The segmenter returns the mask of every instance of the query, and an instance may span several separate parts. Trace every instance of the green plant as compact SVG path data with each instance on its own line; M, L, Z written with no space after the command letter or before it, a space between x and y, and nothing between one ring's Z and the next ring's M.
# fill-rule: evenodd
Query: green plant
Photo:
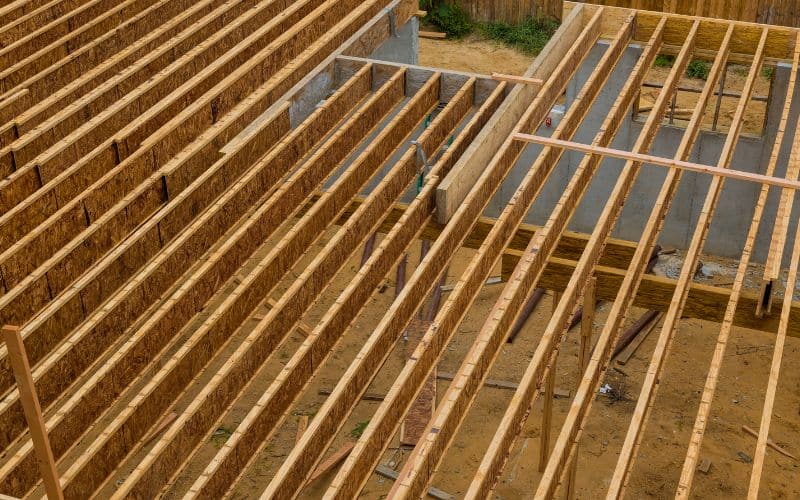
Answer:
M443 3L439 4L426 6L427 14L425 21L435 25L450 37L455 38L459 38L467 35L473 31L475 26L467 12L458 4L453 5Z
M697 59L693 59L688 65L686 71L686 75L691 78L696 78L700 79L705 80L707 79L710 71L711 65L709 62Z
M502 22L489 22L481 26L483 34L488 38L510 45L519 49L529 55L537 55L543 48L558 28L559 24L554 20L543 18L529 18L519 25L512 25Z
M352 431L351 429L350 436L356 438L360 438L370 421L369 419L358 423Z
M654 67L660 67L669 68L673 66L675 58L674 56L662 54L659 54L656 58L654 62Z
M761 76L767 79L772 79L774 75L775 69L774 67L766 66L762 68L761 72Z

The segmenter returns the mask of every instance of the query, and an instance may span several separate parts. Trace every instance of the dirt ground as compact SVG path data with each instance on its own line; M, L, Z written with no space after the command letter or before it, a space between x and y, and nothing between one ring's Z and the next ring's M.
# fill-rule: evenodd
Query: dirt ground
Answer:
M460 40L442 40L420 39L419 61L421 65L484 74L490 74L494 72L517 75L522 75L528 67L532 61L531 57L497 42L486 40L472 35Z

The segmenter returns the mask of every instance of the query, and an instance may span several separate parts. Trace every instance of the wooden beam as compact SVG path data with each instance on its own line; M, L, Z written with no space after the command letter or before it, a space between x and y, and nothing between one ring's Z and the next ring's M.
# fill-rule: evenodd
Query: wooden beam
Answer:
M570 458L577 453L577 444L580 438L580 429L591 407L597 388L612 355L612 350L617 341L618 333L646 270L668 209L682 176L680 171L671 170L666 176L642 234L641 240L610 311L579 385L577 392L561 430L552 459L540 483L538 492L555 492ZM711 70L711 74L695 107L689 124L675 155L675 160L684 160L690 155L698 134L708 101L719 77L726 67L727 52L723 50ZM677 89L678 83L692 56L699 27L699 22L694 25L654 106L655 122L648 121L649 125L660 122L665 114L668 103ZM607 207L618 202L612 197ZM728 38L723 43L723 48L727 46Z
M541 382L547 367L557 351L579 296L599 259L599 254L639 170L637 165L626 164L620 173L614 188L572 276L555 313L549 322L508 409L505 413L474 478L467 495L470 499L483 496L492 488L520 428L524 423L528 407L535 402L538 395L536 388ZM494 306L498 314L483 325L488 335L504 334L513 319L513 313L520 308L525 295L536 286L553 248L553 237L559 234L542 232L532 240L502 295ZM594 142L604 147L611 143L635 98L646 75L660 49L666 20L662 20L645 47L611 110L601 126ZM558 229L568 222L598 168L601 158L590 156L583 159L569 183L567 188L551 214L547 225ZM635 151L644 152L648 149L661 122L668 100L665 96L677 82L674 73L680 74L680 68L688 62L679 60L673 70L634 146ZM492 358L488 358L483 369L488 370ZM511 314L499 313L506 308ZM554 454L548 462L553 462Z
M489 162L518 124L526 109L538 94L538 89L530 85L521 85L512 89L501 107L488 125L476 139L449 175L445 177L437 191L437 221L443 224L450 220ZM584 29L583 5L578 5L570 14L565 16L562 24L525 73L524 77L545 78L552 74ZM519 130L523 132L530 131L529 127Z
M491 263L500 255L496 252L493 258L489 256L470 263L470 268L480 265L484 276L473 272L468 282L460 281L430 328L394 383L386 399L371 420L370 424L361 437L354 453L344 465L329 491L327 496L350 497L357 493L388 442L401 417L413 401L429 374L457 324L458 318L468 310L462 307L465 287L472 292L481 288L487 274L491 271ZM559 82L549 81L542 90L544 95L554 96L583 58L593 43L591 29L588 29L570 53L574 55L561 65L562 73ZM477 199L491 195L497 184L489 190L479 183L468 195L465 207L460 208L453 220L445 227L445 231L464 237L458 225L463 223L469 206ZM541 166L538 173L527 180L528 191L511 215L521 218L524 213L525 203L530 201L547 171L547 166ZM482 248L498 252L502 249L502 241L509 236L510 224L494 227L490 233L491 237L482 244ZM489 168L493 170L500 161L504 168L509 168L515 158L506 159L509 150L513 151L513 143L507 140L503 149L495 158ZM571 124L577 124L589 105L588 100L583 106L577 106L572 113L575 118L563 121L563 129L570 130ZM433 255L438 259L452 258L452 252L440 253L446 251L439 238L428 256ZM533 120L529 116L542 102L540 96L529 109L523 119L527 127ZM588 83L586 92L590 96L600 88ZM404 483L403 479L394 485L395 489ZM490 176L490 172L482 174L482 180ZM387 314L382 321L394 319ZM537 115L537 122L542 119L542 115Z
M533 78L529 77L505 74L493 72L491 75L491 79L498 81L504 81L509 83L529 85L539 88L544 84L544 80L540 78Z
M47 496L51 499L60 499L64 498L48 436L32 377L31 370L18 326L4 325L2 329L3 339L8 348L10 360L21 398L26 420L37 457Z
M141 422L133 417L139 414L162 411L161 406L168 400L163 394L172 394L179 385L173 377L176 370L181 374L181 383L188 384L196 373L233 333L233 329L250 316L281 277L290 270L294 262L322 233L327 224L336 219L335 207L343 206L392 152L432 105L430 95L421 94L426 98L412 98L395 119L375 139L371 147L349 166L348 173L337 180L336 188L326 192L312 211L265 256L261 266L254 269L219 307L218 313L211 316L192 336L192 341L183 344L180 355L176 354L153 378L149 386L143 389L138 406L128 408L110 426L116 430L99 437L110 447L129 447L130 440L119 440L120 435L137 435L143 431ZM362 136L346 137L350 147L322 151L326 155L341 155L331 162L323 161L294 173L291 183L274 192L270 200L256 211L241 228L243 238L250 231L271 233L298 208L297 204L328 176L360 141ZM84 454L65 474L67 491L83 492L92 491L97 485L90 483L111 472L113 464L99 455ZM177 430L186 432L185 423L191 413L203 401L197 400L195 404L185 411L158 442L171 440ZM140 486L135 480L161 450L157 445L118 491ZM391 79L388 96L402 95L403 75L402 69ZM348 16L347 24L354 23L376 6L366 2ZM346 131L340 130L333 137L341 140ZM154 480L146 487L155 488L159 482ZM267 345L272 337L262 336ZM192 370L182 368L188 363ZM265 216L270 223L261 222Z
M713 60L730 24L734 26L734 35L731 41L731 54L729 58L731 62L749 64L756 54L762 30L766 25L750 22L734 21L685 15L639 10L637 29L633 39L638 42L645 42L651 35L662 16L666 16L668 21L663 42L676 53L680 48L695 20L699 20L701 24L694 54ZM767 26L769 31L764 51L764 59L770 62L791 61L798 28L779 26ZM626 17L634 9L608 6L604 8L603 29L603 37L611 38ZM599 6L592 5L584 6L582 2L564 1L565 16L577 8L583 7L591 12Z
M729 300L725 309L725 313L709 368L687 451L678 486L679 491L690 492L700 456L700 451L717 385L719 381L723 361L733 325L735 313L738 307L756 239L761 223L769 192L768 186L762 186L755 208L750 228L745 242ZM770 159L766 171L769 176L774 173L785 137L785 133L791 110L794 92L787 95ZM794 88L797 80L798 68L800 64L800 43L796 43L793 61L788 88ZM757 303L760 308L765 303L762 296Z
M796 189L800 189L800 181L793 180L732 169L727 169L680 160L664 158L646 154L642 154L615 149L583 144L575 142L527 134L515 134L515 138L522 141L532 143L578 151L585 153L617 158L626 160L707 174L715 176L757 183L785 188L793 197Z
M325 331L332 317L330 310L303 346L295 354L236 431L235 436L227 442L191 490L201 497L223 495L257 451L260 445L274 430L285 411L311 376L321 364L321 360L309 360L310 356L327 355L338 337ZM366 204L361 206L355 217L348 220L278 302L275 314L270 315L253 335L264 335L263 330L285 331L285 325L294 322L329 281L330 276L318 276L321 269L331 273L342 266L345 258L356 250L360 241L373 232L393 199L400 196L417 172L415 161L415 148L409 148L399 162L371 194ZM391 232L367 260L347 291L356 291L365 300L375 289L376 285L429 216L422 213L411 218L408 225L401 228L403 237L397 240ZM474 83L473 79L462 94L439 114L418 140L432 157L471 106ZM349 313L353 310L340 298L331 310ZM333 266L328 262L337 257L339 264ZM362 301L354 310L364 306ZM375 266L376 261L382 264Z
M711 219L721 192L724 179L717 177L713 177L706 197L680 273L679 279L662 327L637 403L609 488L609 498L618 498L624 494L624 490L635 453L640 443L644 424L648 418L653 403L655 392L674 333L687 299L689 286L693 276ZM754 59L742 91L742 96L737 105L732 121L731 129L727 135L718 163L719 167L728 168L743 125L743 116L753 90L754 85L763 61L769 30L763 27ZM688 494L679 490L678 495Z
M770 427L780 374L787 334L788 324L790 318L788 313L797 281L797 276L800 263L800 227L799 225L795 236L789 271L786 284L786 290L784 298L784 309L780 318L780 327L776 338L765 395L765 400L761 416L755 453L753 460L753 466L748 489L747 500L757 500L765 461L766 449L769 443L769 437Z
M120 390L136 376L176 334L225 282L281 224L299 210L293 201L302 202L358 145L381 121L403 97L403 71L382 87L324 144L300 168L298 163L328 131L324 126L318 129L311 124L333 127L364 94L348 96L347 84L340 91L346 105L340 108L336 94L321 107L279 147L273 149L216 202L213 209L203 213L195 223L195 231L184 233L173 241L147 271L152 274L124 292L138 298L138 290L160 294L163 275L182 265L174 260L195 254L185 252L206 251L196 242L221 238L227 228L235 227L232 234L188 280L189 285L172 292L169 300L159 307L122 347L81 389L85 397L71 399L63 414L74 412L75 417L61 421L66 444L77 438L97 415L97 408L85 404L109 390ZM125 302L119 301L106 320L86 325L93 329L117 327L120 318L127 318ZM252 214L245 215L247 209L263 197L286 172L293 172L291 179ZM363 90L371 85L371 68L367 67L352 80ZM209 356L228 338L225 334L205 340L212 345L202 355ZM202 332L183 345L188 352L192 344L204 338ZM322 117L336 117L332 122ZM198 370L203 363L192 366Z

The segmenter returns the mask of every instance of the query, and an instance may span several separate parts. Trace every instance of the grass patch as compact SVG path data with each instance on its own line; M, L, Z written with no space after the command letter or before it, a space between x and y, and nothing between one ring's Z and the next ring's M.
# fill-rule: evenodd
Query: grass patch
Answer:
M761 72L761 76L767 79L772 79L774 75L775 69L774 67L767 66L762 68Z
M473 32L475 28L475 25L470 18L469 14L459 5L442 4L426 6L427 10L425 21L437 27L452 38L461 38Z
M370 420L369 419L358 423L350 432L350 436L357 439L361 437L364 431L369 424Z
M670 55L660 54L656 57L654 62L654 66L664 68L670 68L674 65L675 57Z
M529 18L517 26L502 22L490 22L481 25L481 32L487 38L501 42L516 48L529 55L538 55L558 28L559 24L553 20L542 18Z
M709 62L698 59L693 59L688 65L686 71L686 76L692 78L696 78L706 80L710 72L711 66Z

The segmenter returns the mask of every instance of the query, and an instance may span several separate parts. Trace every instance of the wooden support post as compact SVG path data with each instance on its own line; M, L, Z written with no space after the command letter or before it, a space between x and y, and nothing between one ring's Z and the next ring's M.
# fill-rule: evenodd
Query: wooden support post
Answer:
M577 385L579 387L586 367L589 361L591 346L591 342L595 312L596 303L596 297L597 277L592 277L588 282L584 291L583 302L583 314L581 319L580 340ZM565 493L565 499L572 500L575 496L575 483L577 475L578 446L577 444L572 455L569 475L567 481Z
M549 444L550 430L552 422L552 409L555 387L555 379L557 368L557 354L554 355L547 375L544 399L540 441L539 471L542 472L545 470L549 456ZM557 294L554 294L554 303L556 303Z
M7 346L11 365L18 387L26 420L28 425L48 498L53 499L64 499L55 464L54 458L45 426L24 344L22 340L19 326L5 325L2 329L3 338Z

